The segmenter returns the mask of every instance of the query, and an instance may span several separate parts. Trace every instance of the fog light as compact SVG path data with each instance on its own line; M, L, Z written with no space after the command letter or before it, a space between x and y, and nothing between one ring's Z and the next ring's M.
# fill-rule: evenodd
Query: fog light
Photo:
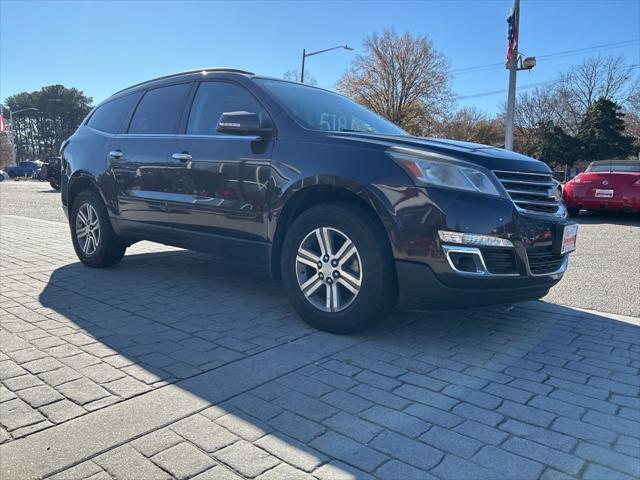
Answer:
M509 240L492 236L468 233L444 231L438 231L441 242L458 244L487 246L500 247L514 247L513 243Z
M450 257L455 266L459 271L475 273L479 271L475 260L480 258L476 255L467 254L456 252L451 252Z

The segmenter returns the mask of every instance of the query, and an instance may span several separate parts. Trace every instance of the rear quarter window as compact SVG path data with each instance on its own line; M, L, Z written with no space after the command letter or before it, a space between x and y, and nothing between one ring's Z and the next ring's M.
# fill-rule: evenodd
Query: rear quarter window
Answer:
M128 132L130 134L170 134L175 133L178 124L184 107L187 95L191 87L191 83L183 83L154 89L147 91L137 107L131 122Z
M140 97L139 92L109 101L98 107L88 120L87 125L90 127L103 132L113 134L118 133L122 130L124 122L137 102Z

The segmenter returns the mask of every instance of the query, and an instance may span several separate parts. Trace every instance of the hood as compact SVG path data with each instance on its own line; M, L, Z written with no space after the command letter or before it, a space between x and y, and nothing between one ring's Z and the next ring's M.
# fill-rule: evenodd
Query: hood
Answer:
M393 146L400 146L418 149L450 156L482 166L490 170L496 170L517 171L539 173L551 173L550 168L543 162L508 150L480 144L451 140L405 136L385 135L349 132L333 132L329 135L334 139L343 142L365 146L364 144L386 148Z

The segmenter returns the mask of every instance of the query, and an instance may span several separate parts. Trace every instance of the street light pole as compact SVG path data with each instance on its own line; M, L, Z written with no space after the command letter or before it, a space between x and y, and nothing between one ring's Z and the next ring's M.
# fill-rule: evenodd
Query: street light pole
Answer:
M519 23L520 0L514 0L512 25L513 33L515 36L515 46L509 45L511 52L508 66L509 72L509 81L506 118L505 135L505 149L509 150L513 150L513 137L515 106L516 82L518 67L518 45Z
M350 51L354 49L346 45L341 45L335 47L307 53L305 48L303 49L302 56L302 63L301 68L300 83L304 83L304 79L305 61L306 57L307 57L319 54L338 49L344 49Z
M302 61L300 79L300 83L304 83L304 75L305 65L306 51L307 50L303 49L302 57Z

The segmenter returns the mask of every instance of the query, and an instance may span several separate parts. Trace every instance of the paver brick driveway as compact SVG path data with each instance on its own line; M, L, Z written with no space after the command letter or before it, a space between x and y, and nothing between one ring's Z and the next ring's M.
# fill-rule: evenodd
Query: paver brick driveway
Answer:
M313 331L294 315L279 287L253 272L219 264L206 256L145 243L134 246L118 268L96 271L82 266L75 260L65 224L5 215L1 217L0 364L0 476L4 479L40 478L196 478L200 479L375 478L403 479L536 478L637 478L640 474L640 329L628 319L538 302L507 308L417 315L396 310L385 325L359 335L343 337Z

